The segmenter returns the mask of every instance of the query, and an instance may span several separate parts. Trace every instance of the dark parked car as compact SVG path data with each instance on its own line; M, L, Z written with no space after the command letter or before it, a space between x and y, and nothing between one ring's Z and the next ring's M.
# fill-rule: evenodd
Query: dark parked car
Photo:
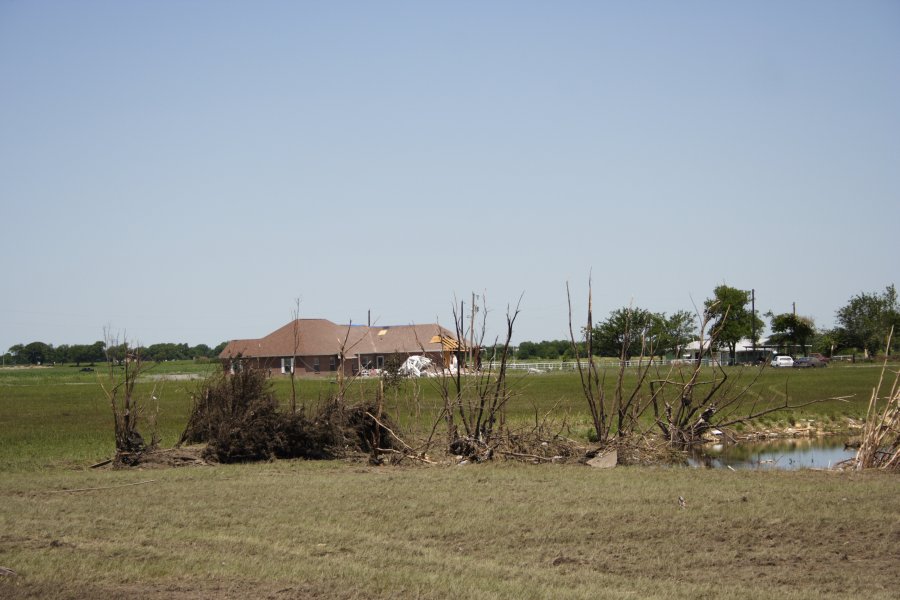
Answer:
M793 368L823 368L827 366L827 362L815 357L801 357L794 360Z

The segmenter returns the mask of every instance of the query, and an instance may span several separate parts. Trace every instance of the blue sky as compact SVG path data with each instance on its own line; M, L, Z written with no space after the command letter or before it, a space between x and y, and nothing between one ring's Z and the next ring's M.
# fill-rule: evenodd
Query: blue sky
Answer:
M193 344L264 335L289 320L295 297L301 297L301 315L364 323L369 308L379 324L449 321L452 298L485 294L492 333L501 330L504 308L524 293L516 340L565 337L567 325L565 284L571 281L581 321L588 274L593 273L596 316L630 303L667 313L701 304L720 283L757 291L757 309L808 314L823 328L833 325L834 312L854 294L898 282L900 197L900 2L803 2L50 2L0 1L0 352L17 342L91 343L109 326L141 344L175 341Z

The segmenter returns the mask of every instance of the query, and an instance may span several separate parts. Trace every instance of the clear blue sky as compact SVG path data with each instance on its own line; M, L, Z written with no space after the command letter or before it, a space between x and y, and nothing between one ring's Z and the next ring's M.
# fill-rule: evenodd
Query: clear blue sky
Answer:
M0 353L17 342L89 343L101 338L105 324L143 344L174 341L193 344L264 335L289 320L296 296L303 316L364 323L368 308L380 324L449 321L452 297L485 292L496 332L505 306L524 292L516 340L565 337L567 325L565 283L570 280L581 320L588 273L593 270L596 315L630 303L667 313L700 305L720 283L756 290L759 310L798 311L828 328L838 307L860 291L878 291L900 279L900 3L895 1L611 2L58 2L1 0L0 14Z

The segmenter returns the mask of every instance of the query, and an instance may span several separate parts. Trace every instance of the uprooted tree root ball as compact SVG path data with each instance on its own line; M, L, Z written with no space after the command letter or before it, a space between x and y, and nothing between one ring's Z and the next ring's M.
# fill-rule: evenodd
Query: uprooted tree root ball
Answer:
M236 462L285 458L329 459L355 452L373 454L394 449L394 440L385 427L391 427L390 419L384 414L377 420L371 415L381 414L375 402L347 407L340 398L331 399L312 416L303 411L281 410L265 372L253 369L245 369L233 375L218 374L204 381L193 395L194 402L187 426L178 444L207 443L203 458L224 462Z

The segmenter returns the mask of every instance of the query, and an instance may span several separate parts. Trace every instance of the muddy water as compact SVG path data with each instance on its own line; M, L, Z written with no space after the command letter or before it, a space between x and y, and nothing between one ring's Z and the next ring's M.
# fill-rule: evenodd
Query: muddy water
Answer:
M800 469L805 468L826 469L855 456L855 450L843 448L847 436L828 436L820 438L805 438L783 439L761 442L742 442L734 444L708 444L692 450L689 464L696 467L744 469Z

